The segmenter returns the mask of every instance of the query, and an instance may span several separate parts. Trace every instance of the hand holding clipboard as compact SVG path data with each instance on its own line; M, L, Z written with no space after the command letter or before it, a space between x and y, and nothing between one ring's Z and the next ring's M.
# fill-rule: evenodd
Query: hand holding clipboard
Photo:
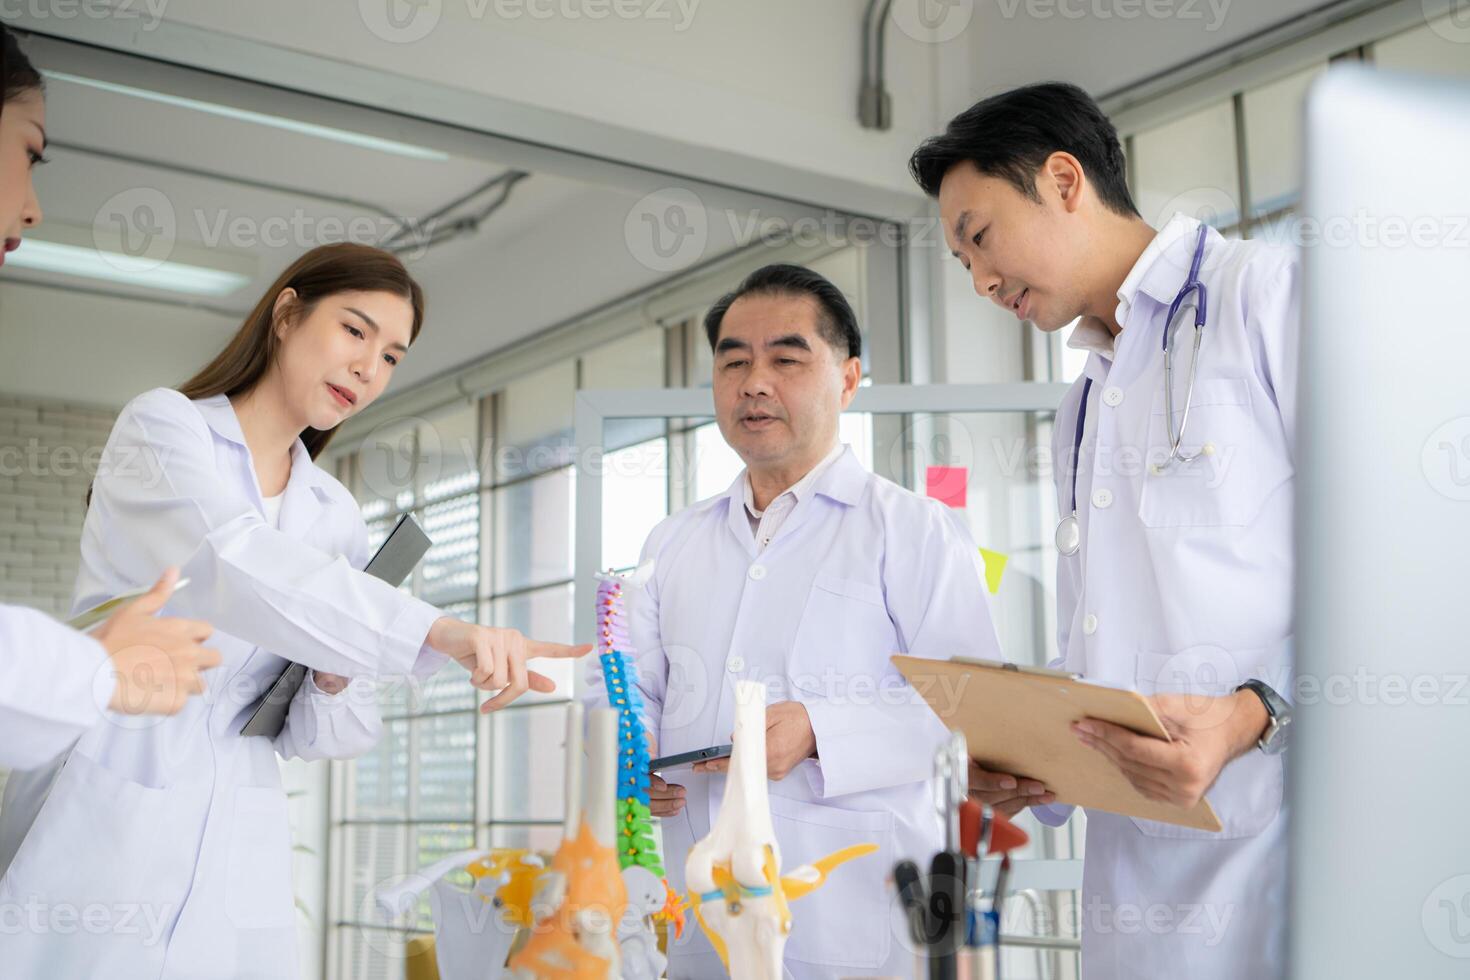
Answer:
M75 616L66 625L92 635L106 650L115 681L108 708L124 714L174 715L180 711L190 696L204 692L202 672L221 663L219 651L201 646L214 631L208 623L157 615L174 593L188 584L188 580L180 580L178 568L169 568L153 587L110 599Z
M1054 795L1054 802L1079 805L1129 816L1217 832L1223 828L1211 805L1204 799L1187 808L1145 797L1118 767L1080 740L1071 726L1086 719L1095 719L1166 742L1172 738L1149 701L1137 692L1099 686L1056 671L1018 668L1014 665L964 660L941 661L895 655L893 663L948 727L965 733L972 756L986 771L1017 774L1021 789L1032 779Z
M431 540L410 514L404 514L363 571L396 587L407 579L432 544ZM302 664L290 663L269 689L266 695L257 705L242 730L242 735L262 735L273 738L279 735L284 728L291 701L305 680L308 668Z

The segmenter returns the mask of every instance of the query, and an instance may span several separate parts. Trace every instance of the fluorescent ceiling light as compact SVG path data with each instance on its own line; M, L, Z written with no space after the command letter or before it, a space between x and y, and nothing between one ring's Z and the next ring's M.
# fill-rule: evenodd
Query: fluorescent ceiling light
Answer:
M42 240L27 237L19 248L6 256L6 264L17 267L89 278L135 286L160 289L197 296L221 297L230 294L249 282L249 277L239 273L172 261L159 261L142 256L131 256L118 252L104 252L99 249Z
M239 121L252 123L368 149L416 159L442 162L450 160L449 155L437 150L332 127L317 125L286 118L104 81L66 73L47 70L43 72L48 78L176 107L189 109Z

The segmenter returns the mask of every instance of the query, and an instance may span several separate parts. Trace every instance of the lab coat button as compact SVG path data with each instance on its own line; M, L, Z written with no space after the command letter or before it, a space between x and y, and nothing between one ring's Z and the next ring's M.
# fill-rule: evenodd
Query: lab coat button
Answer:
M1088 614L1084 617L1083 624L1083 630L1086 635L1092 635L1096 633L1098 628L1098 617L1094 614Z
M738 655L734 655L729 658L727 662L727 668L730 673L738 673L744 670L745 664L744 658Z
M1122 389L1116 386L1110 386L1104 390L1102 398L1105 405L1112 407L1116 407L1121 404L1124 400L1125 395Z
M1092 500L1094 505L1100 509L1106 509L1112 505L1114 498L1112 491L1105 488L1101 488L1094 492Z
M750 578L758 581L764 578L767 570L764 565L756 564L751 566L748 573Z

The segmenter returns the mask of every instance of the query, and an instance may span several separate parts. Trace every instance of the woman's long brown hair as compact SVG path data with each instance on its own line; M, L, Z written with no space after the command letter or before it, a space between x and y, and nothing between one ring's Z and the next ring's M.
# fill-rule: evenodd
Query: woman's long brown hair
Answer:
M0 107L32 92L44 92L44 82L42 77L19 47L13 34L0 24Z
M292 323L310 314L318 302L328 296L347 291L385 291L409 300L413 311L410 345L417 338L423 324L424 300L422 289L395 255L380 249L351 242L318 247L304 254L288 267L263 295L227 345L210 363L177 389L192 401L222 394L231 397L247 393L259 383L274 362L279 345L276 329L275 303L282 290L293 289L297 297L282 313ZM307 429L300 438L313 459L327 446L336 430Z

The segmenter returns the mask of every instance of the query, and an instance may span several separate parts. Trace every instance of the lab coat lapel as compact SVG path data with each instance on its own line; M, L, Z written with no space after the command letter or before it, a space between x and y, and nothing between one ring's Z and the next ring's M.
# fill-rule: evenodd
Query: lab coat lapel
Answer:
M816 511L818 498L826 498L847 506L855 504L861 497L869 475L857 460L850 447L845 447L842 453L817 479L810 489L797 503L788 519L783 523L768 546L768 550L790 535L797 534Z
M282 507L280 530L300 539L305 539L320 517L324 500L329 499L321 478L321 474L299 438L292 447L292 463ZM253 461L236 413L225 394L194 401L195 405L215 435L232 445L239 470L238 476L251 499L263 514L264 508L261 491L254 472Z
M326 495L321 486L320 472L299 439L293 446L291 471L282 503L280 526L281 531L299 539L306 539L320 519Z
M227 443L234 469L233 475L239 480L248 497L263 514L262 494L255 476L251 456L236 414L226 395L221 394L192 402L217 439Z
M742 470L726 492L727 522L730 531L738 545L753 559L757 554L755 536L751 529L744 502L744 489L747 478L747 470Z

